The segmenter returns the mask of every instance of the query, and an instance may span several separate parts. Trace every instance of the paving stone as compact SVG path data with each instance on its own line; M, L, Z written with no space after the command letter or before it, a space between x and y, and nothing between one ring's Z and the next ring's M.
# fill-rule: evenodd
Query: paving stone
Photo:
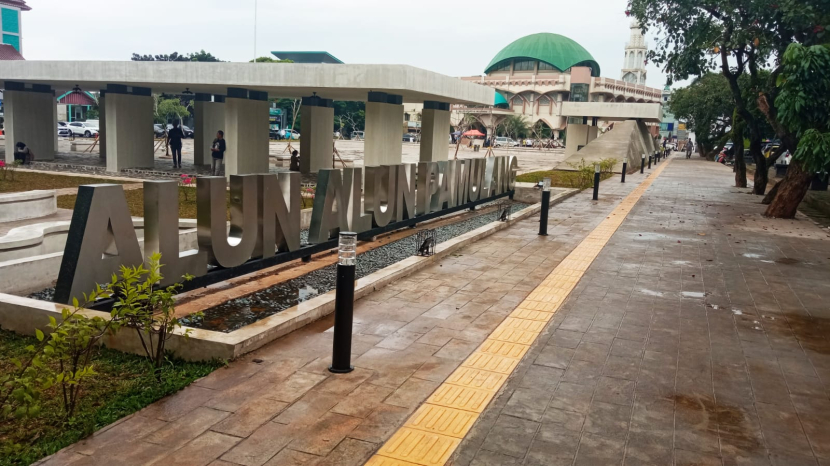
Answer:
M291 449L307 453L318 455L326 455L330 452L356 427L361 423L361 419L334 413L329 413L320 418L319 422L315 423L313 427L307 429L297 438L291 442Z
M331 409L331 412L361 418L365 418L373 412L394 390L390 388L366 383L364 383L356 389L347 398L340 402Z
M420 405L441 383L427 380L422 380L412 377L392 393L384 402L390 405L413 409Z
M243 440L219 459L232 463L248 466L259 466L263 464L274 456L295 438L293 437L302 433L292 426L269 422L260 427L250 436Z
M174 421L144 437L147 442L165 446L172 448L178 448L202 434L216 424L229 416L229 413L208 408L201 407L194 410L187 415Z
M208 431L193 440L181 448L157 461L156 464L170 465L193 466L207 465L230 449L240 441L240 438L215 432Z
M285 409L288 405L287 403L264 398L254 399L239 410L212 427L211 430L238 437L246 437L252 433L263 424L269 421Z

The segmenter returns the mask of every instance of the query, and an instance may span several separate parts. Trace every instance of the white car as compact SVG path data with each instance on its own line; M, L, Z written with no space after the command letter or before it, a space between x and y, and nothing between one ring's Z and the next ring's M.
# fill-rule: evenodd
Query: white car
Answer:
M300 133L294 130L283 129L279 131L279 135L281 139L291 139L296 140L300 138Z
M99 132L98 126L88 122L72 122L67 126L72 132L75 136L92 137L97 136Z
M67 137L71 136L72 133L68 126L62 126L58 125L57 128L57 133L59 137Z
M520 144L511 138L505 137L495 137L494 147L516 147Z

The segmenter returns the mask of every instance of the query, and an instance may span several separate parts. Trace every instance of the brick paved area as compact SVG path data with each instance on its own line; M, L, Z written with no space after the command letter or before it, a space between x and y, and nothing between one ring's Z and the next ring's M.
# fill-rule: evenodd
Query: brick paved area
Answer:
M453 465L830 465L830 343L827 339L830 323L830 234L803 217L794 221L764 219L757 197L729 186L733 176L728 168L704 161L675 158L640 200L504 387L467 436L451 460Z
M463 249L439 263L355 303L354 373L333 376L326 369L330 360L332 318L324 319L278 340L216 372L189 387L105 429L48 459L45 464L208 464L221 465L362 464L552 270L644 177L630 174L625 185L615 177L603 183L601 201L592 203L590 191L582 193L552 208L547 237L538 237L538 219L529 219Z

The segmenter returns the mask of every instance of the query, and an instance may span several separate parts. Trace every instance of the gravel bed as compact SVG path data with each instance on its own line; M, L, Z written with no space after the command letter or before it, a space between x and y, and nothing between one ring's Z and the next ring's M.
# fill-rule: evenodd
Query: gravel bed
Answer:
M325 293L335 288L336 274L336 265L330 265L242 298L234 299L205 311L202 317L188 317L181 320L183 324L191 327L223 332L230 332L294 306L299 303ZM417 236L413 235L376 248L359 255L356 268L356 278L361 278L411 256L416 252ZM438 244L498 220L498 212L493 211L466 220L436 228L436 238ZM510 209L514 213L528 207L525 203L513 202Z

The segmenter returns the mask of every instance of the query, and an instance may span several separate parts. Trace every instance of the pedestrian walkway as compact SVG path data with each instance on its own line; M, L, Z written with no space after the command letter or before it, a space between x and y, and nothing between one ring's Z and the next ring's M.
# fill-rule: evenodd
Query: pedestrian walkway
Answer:
M759 199L744 189L729 188L734 174L718 164L675 158L652 184L596 259L573 292L451 458L452 465L830 465L830 401L827 389L830 382L830 324L830 234L803 217L794 221L764 219Z
M328 373L332 340L330 317L300 329L223 368L183 390L103 430L50 458L46 464L211 464L220 465L363 464L526 297L616 205L646 177L638 174L629 176L623 185L615 177L603 183L601 200L593 203L590 191L578 194L551 209L547 238L538 236L538 218L527 219L470 245L415 274L356 302L352 361L356 371L342 376Z

